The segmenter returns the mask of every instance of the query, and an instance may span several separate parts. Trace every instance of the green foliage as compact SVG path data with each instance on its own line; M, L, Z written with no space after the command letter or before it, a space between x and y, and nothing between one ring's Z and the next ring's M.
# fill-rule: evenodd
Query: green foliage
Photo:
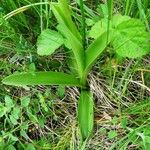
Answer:
M135 58L140 57L150 52L149 39L149 34L146 30L144 25L140 20L131 18L128 16L114 15L112 18L111 23L110 30L109 32L114 36L110 36L111 40L110 41L116 52L118 54L123 57ZM107 20L104 18L95 24L92 28L89 34L89 36L96 39L104 33L107 32Z
M149 42L149 34L144 30L146 30L144 24L139 20L130 18L129 20L123 21L120 23L116 26L115 27L118 32L116 32L113 43L112 43L116 51L120 56L132 58L140 57L144 55L149 53L150 51ZM116 19L114 16L114 22L120 18L122 17L120 16L116 16ZM123 18L121 19L123 20Z
M90 91L82 90L81 93L78 103L78 118L79 122L80 130L82 137L83 142L85 140L87 140L85 139L90 137L88 136L90 136L93 129L93 106L94 106L92 93Z
M89 88L87 76L95 62L106 48L108 48L106 52L112 55L111 51L113 48L118 56L132 58L142 57L150 52L149 35L144 24L141 20L118 14L113 16L113 1L109 0L107 4L102 4L101 7L102 16L96 16L95 12L88 8L83 1L77 2L80 5L82 17L75 12L76 8L69 6L68 0L60 0L57 2L51 2L50 5L52 11L57 20L58 24L51 25L47 24L49 21L47 18L49 12L46 2L45 10L34 8L40 16L41 29L43 29L43 19L46 20L46 30L43 30L37 39L37 54L42 56L54 54L57 49L64 45L65 52L68 52L67 65L71 68L69 74L61 72L56 72L53 66L54 62L50 67L55 71L42 72L43 71L36 72L36 70L40 70L44 66L37 68L35 67L34 58L31 53L32 51L28 51L30 59L29 71L20 73L15 73L3 79L2 82L7 85L22 86L29 90L26 86L45 85L59 85L55 92L62 99L65 95L65 86L76 86L80 88L80 91L78 103L78 125L80 129L81 139L82 143L81 148L85 147L85 144L92 134L94 121L94 108L93 95ZM52 107L55 97L49 90L46 94L41 93L35 87L34 89L37 93L32 98L24 96L18 102L13 100L10 96L5 96L5 101L0 103L0 118L6 117L2 133L2 142L6 143L9 149L14 149L14 145L19 141L21 145L19 136L27 141L31 141L28 130L30 125L38 125L42 134L43 134L42 129L52 131L45 124L47 118L53 117L56 123L58 119ZM139 137L142 139L142 146L147 150L149 149L149 139L150 135L145 132L149 129L140 127L134 128L128 128L129 120L126 114L123 114L126 116L121 116L121 120L116 117L111 120L112 125L117 125L126 133L126 137L122 138L117 142L112 144L111 149L116 148L123 149L127 148L128 144L132 143L137 145ZM33 35L30 40L21 35L16 42L17 43L16 50L19 53L26 52L26 49L30 49L30 43L26 44L29 40L34 45L34 37L39 29L33 31ZM127 109L124 113L128 112L131 115L136 115L144 109L149 110L147 106L140 104L140 106L132 107L132 110ZM118 138L119 134L116 130L109 130L107 137L110 140L114 140ZM18 16L29 31L28 22L23 13L22 16ZM127 80L119 97L115 97L117 101L120 100L125 92L128 82ZM29 149L35 149L34 141L33 143L27 143L25 146ZM74 135L70 135L68 130L64 137L75 139ZM60 141L54 149L60 148L60 144L65 150L67 145L63 145ZM137 124L145 121L137 117L135 120ZM143 10L140 13L142 20L146 17ZM12 132L6 129L8 124L13 128ZM113 65L112 60L107 60L110 62L110 66L117 65L116 61ZM118 68L116 66L113 78L115 81L116 73ZM14 2L9 1L13 6L14 10L17 7ZM86 37L86 28L89 29L89 36ZM95 20L99 20L91 29L89 27L94 24ZM108 94L107 97L113 100L113 96ZM109 90L114 90L114 80L112 86ZM123 78L119 86L122 88ZM130 13L129 12L128 8L126 8L126 14ZM148 22L144 20L146 25L148 26ZM24 33L22 28L19 32ZM147 122L148 117L144 114ZM75 22L78 17L79 22ZM90 23L85 24L85 20ZM47 97L51 97L47 102ZM82 31L78 30L81 26ZM71 57L72 62L68 61ZM120 109L121 105L119 104L118 109ZM59 137L56 132L54 135ZM120 79L120 73L117 77ZM43 13L46 17L46 18L42 16ZM49 70L49 64L44 63L48 66ZM24 63L21 68L25 67ZM3 18L7 19L7 15ZM110 71L114 71L112 67ZM39 113L42 117L38 117ZM24 122L27 118L28 122ZM20 4L18 0L17 5ZM18 134L18 128L20 131ZM80 24L82 19L82 24ZM113 92L117 93L118 91Z
M25 149L30 150L36 150L33 144L29 143L28 145L27 143L27 148Z
M89 71L99 56L103 51L106 47L108 43L107 42L107 34L106 32L104 33L97 38L91 43L93 44L90 44L85 53L86 61L86 67L85 71L88 72L89 72Z
M115 138L117 136L117 132L112 130L109 132L108 133L108 138L111 139Z
M7 109L7 111L10 111L11 109L12 107L13 109L14 105L13 101L10 97L6 95L5 98L5 105Z
M68 42L73 52L74 56L77 66L77 70L79 77L82 77L84 68L84 61L83 63L84 56L84 52L82 42L81 36L79 32L76 27L71 18L71 14L68 4L66 7L61 1L57 3L52 3L51 6L54 14L57 19L59 24L63 27L63 32L65 33L64 35L67 40L67 44Z
M3 117L7 111L7 109L1 102L0 104L0 117Z
M43 55L50 55L54 53L56 49L58 49L64 42L63 37L57 32L53 30L45 29L47 30L42 31L41 35L38 37L37 44L37 53L42 56Z
M30 98L28 97L24 97L22 98L21 99L21 106L24 107L28 107L28 106L30 102Z
M79 80L72 75L67 74L58 72L54 72L51 71L47 72L42 72L26 73L17 73L7 77L2 81L4 84L11 85L19 86L32 85L63 85L69 85L82 87Z

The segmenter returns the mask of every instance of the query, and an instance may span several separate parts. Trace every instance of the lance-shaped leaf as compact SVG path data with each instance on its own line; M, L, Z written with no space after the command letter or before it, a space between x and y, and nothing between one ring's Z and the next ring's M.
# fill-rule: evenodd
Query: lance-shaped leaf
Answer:
M21 86L30 85L60 85L75 86L82 87L79 80L72 75L71 75L64 73L58 72L54 72L48 71L50 72L41 72L25 73L21 73L13 74L9 76L8 76L2 80L3 83L7 85Z
M66 2L64 3L62 2L67 0L62 0L58 2L60 3L52 3L51 6L53 12L59 23L63 29L63 34L67 40L67 42L72 50L74 55L74 58L77 64L77 70L80 77L82 77L82 75L84 68L84 59L83 61L84 56L84 52L82 44L82 39L80 34L76 27L71 18L71 15L69 7Z
M68 0L59 0L59 2L57 3L51 3L51 7L54 14L57 19L59 24L63 24L67 26L68 29L72 32L75 37L77 37L77 39L81 41L81 36L76 26L72 20L72 18L71 13L72 13L68 3Z
M103 34L93 41L89 47L87 49L85 53L86 61L86 65L85 72L86 76L87 74L91 68L92 66L95 62L99 56L103 51L106 47L107 45L110 41L111 37L111 32L108 40L107 42L107 32L104 32Z
M93 106L94 106L92 93L90 91L82 90L81 93L78 103L78 118L79 126L82 138L83 141L87 139L91 134L93 129L93 123L94 117Z
M53 31L55 30L45 29L47 30L43 30L41 34L39 36L37 42L37 53L40 55L50 55L55 52L55 50L59 48L64 42L64 40L62 36L59 32Z

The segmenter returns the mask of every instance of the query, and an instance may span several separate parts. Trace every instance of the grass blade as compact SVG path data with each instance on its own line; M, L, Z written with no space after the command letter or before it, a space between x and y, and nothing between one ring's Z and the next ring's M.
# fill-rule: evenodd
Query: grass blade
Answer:
M107 29L107 42L108 44L109 35L110 27L110 23L112 18L113 10L113 0L108 0L107 2L108 12L108 16Z
M150 28L149 23L146 16L145 11L142 5L142 1L140 0L136 0L138 7L140 15L140 17L145 23L147 29L150 33Z

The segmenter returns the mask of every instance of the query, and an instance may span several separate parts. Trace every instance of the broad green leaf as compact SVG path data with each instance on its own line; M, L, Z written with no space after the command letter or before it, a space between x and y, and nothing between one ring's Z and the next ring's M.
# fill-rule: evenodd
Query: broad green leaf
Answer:
M150 52L150 43L149 45L150 36L148 32L146 32L146 30L145 26L141 21L137 19L131 18L129 16L115 15L114 15L110 23L110 31L113 35L111 42L115 50L118 54L119 55L123 57L134 58L140 57ZM95 39L99 38L101 35L107 31L107 23L106 19L102 19L93 26L89 34L89 36Z
M63 35L64 39L64 43L65 47L69 49L69 50L73 47L69 44L71 43L67 40L66 36L67 38L66 31L65 32L66 28L64 25L60 24L58 24L57 27L56 27L59 32Z
M107 27L108 19L106 18L104 18L102 19L96 23L95 24L91 29L89 32L89 37L91 37L95 39L102 35L104 32L107 32ZM122 16L118 14L119 15L114 15L110 23L110 30L112 30L116 28L117 26L123 22L125 22L131 19L130 18L129 16Z
M62 36L62 35L55 31L54 30L46 29L47 30L43 30L41 34L39 36L37 42L37 53L40 55L50 55L55 52L55 50L59 48L64 42L64 40Z
M1 142L3 141L3 137L1 135L0 138L0 146L1 146ZM1 147L0 147L0 148L1 148Z
M88 73L88 72L91 68L91 67L95 62L99 56L103 51L106 47L107 45L107 32L104 32L103 34L93 41L93 42L87 49L85 53L86 61L86 67L85 72ZM108 43L110 40L109 38L109 40Z
M82 87L79 80L72 75L67 74L59 72L54 72L51 71L47 72L42 72L28 73L24 73L14 74L7 77L2 80L4 81L2 81L4 84L17 86L32 85L60 85L75 86Z
M131 18L129 20L125 21L124 21L118 25L116 27L114 30L114 38L112 42L114 48L119 55L123 57L134 58L140 57L150 52L150 46L149 42L150 36L146 31L145 26L140 20ZM115 16L119 19L120 17L120 19L124 16ZM117 20L116 18L115 20Z
M78 118L80 130L82 138L82 140L84 140L88 138L92 132L93 128L93 119L94 121L93 117L94 119L93 107L94 103L93 105L93 97L90 91L82 90L81 93L78 103Z
M143 142L144 150L149 150L150 148L150 136L148 136L143 133L138 133L138 135L142 138Z
M117 14L113 16L112 21L112 28L117 28L117 26L125 22L127 22L132 19L131 17L127 16L123 16L119 14Z
M57 26L57 30L63 35L64 39L64 44L67 49L64 50L66 50L67 60L67 61L69 65L69 67L71 71L71 73L77 76L78 76L78 70L75 68L78 68L77 62L74 60L74 54L72 50L71 51L72 47L70 40L69 41L66 37L66 32L64 26L65 25L59 24Z
M86 18L85 22L86 20L86 25L89 26L93 26L95 23L93 19L87 18Z
M100 37L100 36L106 32L107 32L107 24L108 20L105 18L103 19L102 19L96 23L95 24L91 29L89 33L89 37L96 39Z

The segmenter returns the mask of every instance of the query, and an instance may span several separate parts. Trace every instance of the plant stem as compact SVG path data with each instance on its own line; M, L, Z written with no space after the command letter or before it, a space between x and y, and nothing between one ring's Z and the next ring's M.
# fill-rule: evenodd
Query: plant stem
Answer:
M48 28L49 22L49 6L50 5L46 4L45 5L46 17L45 15L46 19L46 28ZM45 0L46 3L48 3L48 0Z
M95 4L96 2L96 9L98 7L99 1L100 0L96 0Z
M113 5L113 0L109 0L107 1L108 13L108 18L110 21L112 17Z
M86 140L81 142L81 147L80 148L81 150L85 150L86 145L87 141L87 138Z
M130 0L126 0L125 11L125 15L129 15L129 10L130 4Z
M46 2L47 3L43 2L41 3L40 1L39 3L35 3L24 6L16 9L5 15L3 18L6 20L12 17L13 16L14 16L19 13L23 12L30 8L36 6L41 5L50 4Z
M80 7L82 19L82 26L81 30L82 28L81 34L82 32L82 39L84 54L84 58L83 59L84 65L85 67L86 58L85 57L86 43L86 26L85 17L84 2L83 0L80 0ZM87 78L83 76L81 79L81 85L82 83L85 87L86 86L87 80Z

